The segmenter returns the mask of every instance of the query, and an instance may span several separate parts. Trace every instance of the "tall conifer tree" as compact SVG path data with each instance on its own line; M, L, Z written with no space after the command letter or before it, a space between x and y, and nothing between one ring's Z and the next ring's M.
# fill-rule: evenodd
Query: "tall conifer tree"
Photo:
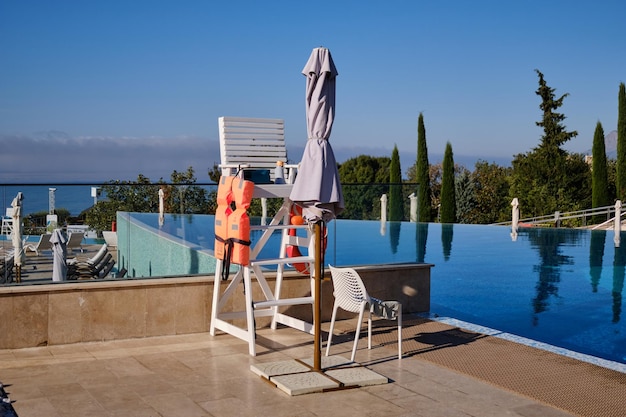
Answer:
M592 151L592 208L602 207L610 205L608 185L608 173L604 133L602 125L598 120L594 135ZM593 222L598 222L603 220L606 216L597 216Z
M418 221L423 222L429 222L432 220L431 197L430 177L429 172L430 167L428 159L428 155L424 122L422 113L420 113L418 119L418 142L416 170L416 176L419 188L418 195Z
M404 208L402 196L402 185L401 170L399 154L397 146L394 146L390 164L390 183L391 183L389 191L389 221L402 221L404 216Z
M451 143L447 142L444 155L443 166L441 196L440 219L441 223L456 223L456 205L455 186L454 163Z
M623 82L619 86L618 101L617 141L617 165L616 169L617 173L616 184L616 190L617 198L623 201L626 197L626 88Z

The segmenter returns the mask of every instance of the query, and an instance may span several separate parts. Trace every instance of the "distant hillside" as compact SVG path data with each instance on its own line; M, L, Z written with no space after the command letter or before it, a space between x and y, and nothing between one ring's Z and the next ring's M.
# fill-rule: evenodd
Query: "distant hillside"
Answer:
M605 135L605 151L608 159L617 159L617 132L618 131L614 130ZM593 150L588 149L585 153L587 155L591 155Z

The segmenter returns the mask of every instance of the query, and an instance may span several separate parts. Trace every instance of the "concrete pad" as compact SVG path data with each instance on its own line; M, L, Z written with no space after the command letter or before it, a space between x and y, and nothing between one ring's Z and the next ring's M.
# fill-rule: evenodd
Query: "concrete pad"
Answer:
M250 370L256 374L265 378L269 379L274 376L301 373L309 371L311 369L294 359L293 360L289 360L256 364L250 365Z
M311 371L309 372L271 377L270 381L274 383L280 389L288 394L293 396L311 393L322 392L328 389L337 388L341 385L320 373Z
M360 387L364 386L385 384L389 382L388 378L366 368L362 367L353 367L351 368L329 370L325 371L325 374L339 381L347 387L352 386L356 386Z
M305 394L322 392L326 390L341 388L353 388L371 385L377 385L389 383L387 378L341 356L321 357L321 365L323 372L313 371L313 358L308 358L301 361L291 360L254 364L250 366L250 370L260 376L267 379L283 391L292 396Z
M350 360L338 355L334 355L330 356L321 356L321 366L322 370L326 370L330 368L342 367L351 366L360 366L359 364L351 361ZM307 358L305 359L301 359L301 362L305 363L313 369L314 363L314 358Z

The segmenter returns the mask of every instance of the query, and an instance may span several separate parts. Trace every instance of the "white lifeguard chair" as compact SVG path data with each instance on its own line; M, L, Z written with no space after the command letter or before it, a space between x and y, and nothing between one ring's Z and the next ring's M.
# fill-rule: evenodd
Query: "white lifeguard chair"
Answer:
M242 267L232 276L226 289L221 292L223 261L217 258L214 282L213 300L211 312L210 333L213 337L218 329L248 342L250 355L256 356L256 340L255 317L272 317L271 327L275 329L278 323L313 334L313 324L280 312L280 308L295 305L310 304L313 309L314 301L314 235L306 225L296 226L288 224L292 203L289 199L297 166L285 164L287 184L275 184L271 183L255 184L253 198L282 198L283 204L268 225L252 226L250 230L262 230L262 235L250 249L250 263ZM268 169L271 173L278 159L286 163L287 158L284 139L284 122L279 119L254 119L227 117L219 117L221 166L223 176L241 174L242 169ZM310 277L302 277L311 281L311 295L297 298L280 298L285 264L307 263L311 272ZM260 259L259 254L275 230L281 230L281 242L279 251L274 258ZM235 294L235 290L243 281L246 310L240 311L224 311L230 300ZM271 265L276 265L276 282L273 291L269 286L264 268ZM287 257L286 248L290 245L301 247L305 255L297 257ZM263 294L263 299L253 299L252 280L257 282ZM307 229L307 236L290 236L287 231L292 228ZM245 319L245 327L238 327L231 322L237 319Z
M6 211L5 216L2 217L1 232L0 234L9 235L13 232L13 209L14 208L10 207L5 209L7 210Z

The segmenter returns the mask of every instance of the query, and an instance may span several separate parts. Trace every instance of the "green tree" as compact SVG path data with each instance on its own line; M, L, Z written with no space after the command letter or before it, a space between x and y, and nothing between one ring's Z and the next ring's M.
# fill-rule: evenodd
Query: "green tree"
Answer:
M418 183L418 222L430 222L432 218L430 177L429 174L429 165L425 127L422 113L420 113L418 119L418 136L417 149L416 172L416 180Z
M447 142L444 154L441 196L441 200L440 223L456 223L456 207L454 162L452 148L450 142Z
M603 207L610 204L608 182L607 160L606 155L604 132L601 122L598 121L596 127L594 135L592 151L592 208ZM604 216L596 216L593 222L598 223L603 221Z
M617 198L623 201L626 197L626 88L623 82L619 85L618 102L617 140L617 165L616 190Z
M210 199L207 191L200 186L194 185L196 181L193 168L189 167L185 172L174 171L171 175L172 184L166 184L162 178L156 183L152 183L149 178L139 174L135 182L127 181L113 180L103 185L102 190L106 195L107 199L101 200L85 212L86 223L93 227L99 233L104 230L110 230L111 225L116 219L117 211L134 212L146 212L157 213L159 208L158 189L162 188L165 192L165 211L172 213L207 213L212 212L209 201L215 204L214 198Z
M365 219L372 220L380 218L380 197L387 191L390 180L390 158L386 157L374 157L365 155L361 155L355 158L352 158L339 165L339 174L343 189L345 209L338 217L346 219Z
M510 189L509 184L510 168L506 168L494 163L489 163L483 160L479 160L475 165L475 168L471 176L473 184L475 204L466 216L467 223L482 224L488 224L511 219L511 210L509 194Z
M563 211L576 206L578 202L570 199L575 193L568 189L568 153L560 147L578 134L576 131L568 132L563 123L566 117L557 111L562 105L567 93L557 99L554 94L555 89L548 86L541 71L536 70L539 78L539 86L536 93L541 99L542 120L535 123L544 129L540 145L529 153L516 155L513 161L512 189L513 197L518 197L522 210L533 216L542 215L559 210Z
M197 180L194 171L192 167L188 167L187 171L183 172L173 171L170 177L171 185L164 186L166 198L166 206L170 206L170 212L184 214L199 214L214 213L215 209L215 199L209 199L209 194L207 190L195 184ZM210 200L213 205L208 204Z
M476 210L477 204L474 183L472 179L472 173L464 167L459 167L459 172L456 176L455 181L455 188L456 206L457 222L462 223L472 223L469 219L470 214Z
M402 221L404 218L404 202L402 196L402 184L400 160L397 146L394 146L390 163L390 175L389 198L389 221Z

